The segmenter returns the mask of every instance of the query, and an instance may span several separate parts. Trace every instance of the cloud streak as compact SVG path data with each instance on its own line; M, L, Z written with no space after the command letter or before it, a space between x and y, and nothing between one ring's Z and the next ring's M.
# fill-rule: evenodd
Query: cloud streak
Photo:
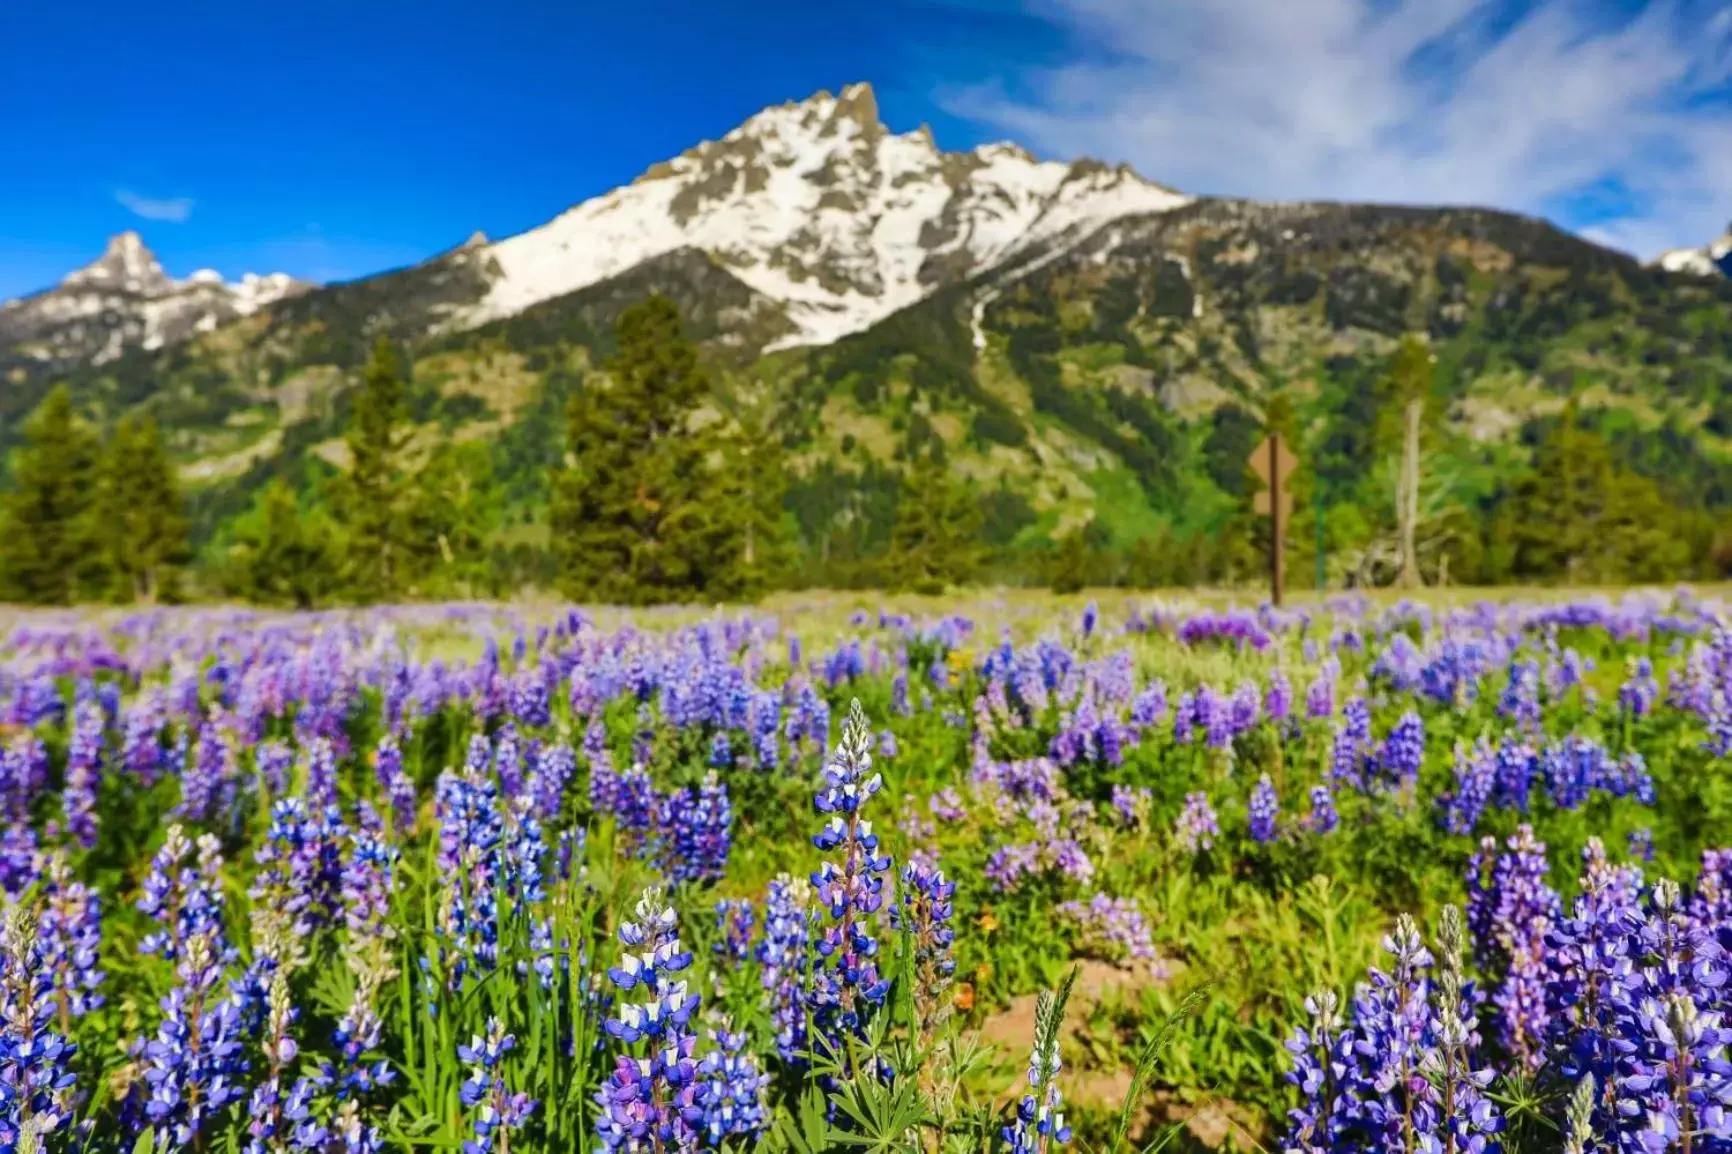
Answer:
M948 112L1017 136L1045 152L1129 161L1147 176L1187 191L1278 200L1325 199L1490 206L1547 216L1598 240L1648 257L1665 247L1698 245L1720 233L1732 206L1732 10L1709 15L1681 2L1658 2L1621 17L1577 0L1535 0L1515 8L1498 0L1026 0L1032 10L1065 34L1073 56L1059 65L939 93Z
M195 206L195 200L186 197L168 198L153 198L140 195L125 189L115 191L114 198L118 204L141 219L158 222L181 223L189 219Z

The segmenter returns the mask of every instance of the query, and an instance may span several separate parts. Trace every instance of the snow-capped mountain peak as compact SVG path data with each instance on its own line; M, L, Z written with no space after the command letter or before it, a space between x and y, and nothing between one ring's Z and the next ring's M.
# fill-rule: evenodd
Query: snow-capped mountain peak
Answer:
M312 287L283 274L247 274L237 283L228 283L216 270L200 269L181 281L169 276L138 233L130 230L112 237L97 260L65 277L58 287L0 305L0 346L17 345L32 359L51 366L112 361L130 348L155 349L254 312L284 298Z
M66 276L62 283L69 288L92 286L150 295L168 290L173 284L154 255L145 245L137 232L128 230L111 238L101 256L89 265Z
M898 134L883 126L871 86L860 84L762 110L723 136L649 168L636 181L571 208L545 225L488 246L493 279L483 300L451 317L452 327L464 327L518 312L542 300L574 291L681 248L703 250L761 295L783 306L797 331L783 345L824 344L867 326L947 283L985 269L1036 243L1086 233L1119 216L1170 210L1189 200L1122 167L1040 161L1016 145L990 144L966 153L941 153L927 129Z
M1700 248L1670 250L1661 254L1653 263L1668 271L1689 273L1701 276L1732 276L1732 225L1726 233L1708 245Z

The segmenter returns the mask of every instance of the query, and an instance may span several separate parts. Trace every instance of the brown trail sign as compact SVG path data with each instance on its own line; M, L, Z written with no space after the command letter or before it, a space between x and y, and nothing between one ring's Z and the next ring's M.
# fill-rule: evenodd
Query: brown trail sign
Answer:
M1254 495L1253 512L1271 516L1271 604L1281 606L1284 580L1284 555L1285 533L1292 511L1292 498L1286 482L1300 462L1278 434L1270 434L1251 452L1249 466L1265 487Z

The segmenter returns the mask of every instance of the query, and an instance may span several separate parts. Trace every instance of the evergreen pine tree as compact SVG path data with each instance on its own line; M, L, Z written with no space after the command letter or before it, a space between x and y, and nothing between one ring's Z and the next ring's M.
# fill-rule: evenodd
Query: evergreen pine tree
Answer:
M237 541L231 561L230 586L248 601L273 604L289 604L304 610L324 601L336 590L334 535L328 518L319 510L304 513L292 487L279 477L258 493L251 508L237 523Z
M1494 537L1506 541L1512 576L1586 583L1673 579L1686 572L1692 559L1686 520L1667 503L1654 482L1618 465L1603 437L1582 425L1573 401L1537 450L1532 472L1516 485Z
M422 594L473 596L487 584L488 542L498 518L498 495L488 448L479 442L439 445L415 475L412 499L407 511L408 539L414 546L413 561Z
M769 406L757 402L742 409L726 450L722 478L729 505L729 516L738 528L739 548L736 577L730 582L742 595L755 596L781 582L792 561L790 518L783 504L788 485L782 447Z
M1052 562L1049 584L1053 592L1061 595L1075 593L1083 589L1088 584L1090 564L1090 549L1082 531L1078 529L1065 535L1060 541Z
M345 536L346 572L351 598L364 602L385 601L400 594L406 577L405 486L402 457L407 441L407 389L399 357L388 339L380 336L363 371L345 438L350 460L348 472L337 481L336 506Z
M624 311L618 322L618 353L606 363L606 383L594 382L573 398L568 412L566 467L555 481L552 523L561 590L570 597L621 603L649 603L729 596L739 590L743 527L732 513L712 461L713 431L693 428L693 413L709 395L709 383L694 345L682 336L677 308L665 298L654 296Z
M153 602L176 591L176 568L189 560L188 529L177 477L153 417L135 414L122 419L111 435L101 458L96 527L99 541L106 551L114 595L120 599Z
M975 575L981 560L979 533L982 517L975 495L945 468L938 453L929 451L916 455L910 469L905 473L892 530L888 574L894 585L923 593L937 593L948 585L965 583Z
M99 550L92 550L90 515L95 498L99 442L75 413L69 391L62 384L51 391L25 424L25 444L13 455L11 485L0 508L0 583L8 600L39 604L69 604L83 588L100 583Z

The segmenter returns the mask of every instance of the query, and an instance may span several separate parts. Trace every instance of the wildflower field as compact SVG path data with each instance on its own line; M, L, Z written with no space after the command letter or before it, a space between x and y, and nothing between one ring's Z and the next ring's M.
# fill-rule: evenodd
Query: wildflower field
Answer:
M1732 941L1732 645L1722 602L1682 592L1425 604L1344 599L1283 611L1151 600L953 600L897 608L823 597L713 615L452 604L284 616L228 610L11 617L0 634L0 1151L785 1151L1139 1150L1732 1152L1726 952Z

